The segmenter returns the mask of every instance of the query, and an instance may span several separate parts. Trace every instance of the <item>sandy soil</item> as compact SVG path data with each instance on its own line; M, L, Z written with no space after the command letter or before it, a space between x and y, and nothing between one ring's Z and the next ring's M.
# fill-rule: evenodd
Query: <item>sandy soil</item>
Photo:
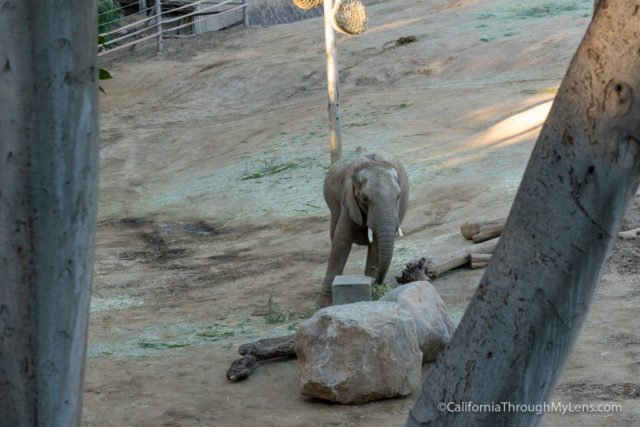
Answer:
M103 84L108 94L101 99L101 196L83 419L86 426L401 426L415 397L356 406L333 405L305 399L298 394L296 362L280 361L264 364L245 382L232 385L224 376L240 342L288 333L312 313L329 250L328 213L321 195L322 180L329 164L322 20L317 19L269 28L237 28L192 39L169 40L167 53L160 58L135 54L108 65L114 79ZM414 258L465 245L458 228L464 221L506 216L538 131L569 61L590 19L592 0L546 2L538 9L533 1L390 1L369 4L370 27L363 36L339 39L344 147L348 153L360 145L372 151L392 152L403 161L411 176L411 205L403 226L405 237L398 241L391 276ZM640 425L640 338L636 322L639 298L640 249L637 242L619 242L553 400L566 403L620 403L624 410L618 414L546 414L545 426ZM459 321L482 271L459 270L434 281L455 320ZM353 251L346 271L357 272L364 266L365 251ZM633 205L624 226L640 226L640 206ZM414 35L417 41L403 45L397 39Z

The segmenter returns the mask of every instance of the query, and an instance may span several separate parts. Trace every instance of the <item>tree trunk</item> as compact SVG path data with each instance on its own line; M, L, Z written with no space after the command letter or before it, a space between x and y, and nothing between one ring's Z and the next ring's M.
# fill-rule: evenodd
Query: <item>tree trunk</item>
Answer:
M95 235L97 195L98 141L97 69L96 62L97 30L95 1L80 0L36 2L0 0L0 426L76 426L80 424L84 366Z
M326 0L323 2L324 12L325 44L326 53L327 75L328 106L329 122L329 132L331 159L331 164L335 164L342 156L341 130L340 117L340 103L337 55L336 34L333 28L333 0Z
M541 404L549 399L585 318L607 255L613 245L625 209L637 190L640 170L640 39L637 34L640 17L638 1L621 0L616 2L602 1L563 81L552 109L535 146L497 249L457 330L444 353L425 378L420 396L410 414L407 425L538 425L543 417L533 412L447 412L438 410L438 404L450 402Z

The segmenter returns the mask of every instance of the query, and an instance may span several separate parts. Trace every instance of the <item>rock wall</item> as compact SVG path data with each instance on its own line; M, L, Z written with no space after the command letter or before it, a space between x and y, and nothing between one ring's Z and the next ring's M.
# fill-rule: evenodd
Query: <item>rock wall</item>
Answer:
M321 7L306 11L296 8L290 0L249 0L249 21L250 25L260 25L267 26L295 22L323 15L323 8Z

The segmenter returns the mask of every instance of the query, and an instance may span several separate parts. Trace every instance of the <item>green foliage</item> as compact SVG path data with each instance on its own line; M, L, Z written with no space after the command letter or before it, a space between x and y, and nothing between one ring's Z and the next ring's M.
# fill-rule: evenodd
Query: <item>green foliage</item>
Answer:
M381 284L374 283L371 288L372 298L373 301L376 301L383 297L384 295L394 289L394 288L389 281L385 279L383 283Z
M113 0L98 0L97 10L98 16L98 32L103 33L111 30L117 26L123 17L123 14L119 4Z
M273 300L273 295L270 295L268 300L267 309L267 313L265 316L265 323L270 324L277 324L285 322L289 319L289 314L279 309Z

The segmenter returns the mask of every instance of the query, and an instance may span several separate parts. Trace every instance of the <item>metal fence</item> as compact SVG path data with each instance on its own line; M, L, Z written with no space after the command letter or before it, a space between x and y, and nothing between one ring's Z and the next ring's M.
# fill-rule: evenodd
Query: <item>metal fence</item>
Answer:
M155 46L158 52L163 50L163 40L167 38L181 37L220 29L225 26L240 24L248 25L248 0L225 0L221 1L203 0L141 0L137 2L116 8L126 17L116 19L110 22L101 22L102 27L108 26L115 28L99 33L100 39L98 57L103 60L108 59L113 59L131 52L138 48ZM229 14L240 11L238 20L220 24L215 21L222 22L221 17L229 18Z

